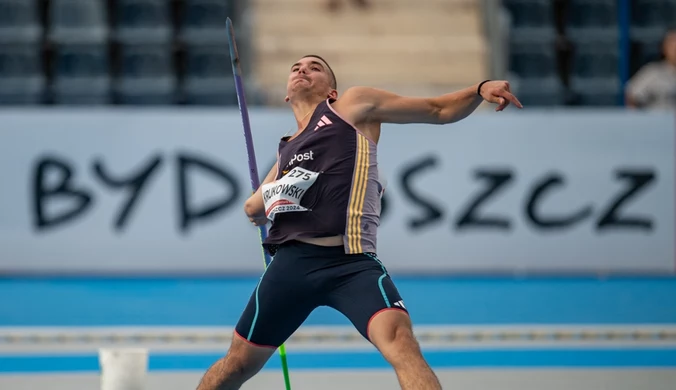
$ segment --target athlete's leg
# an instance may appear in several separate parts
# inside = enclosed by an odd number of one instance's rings
[[[260,371],[278,347],[291,336],[317,306],[316,295],[305,278],[306,271],[297,265],[293,248],[282,247],[261,278],[236,326],[231,346],[225,357],[221,358],[205,373],[197,390],[223,390],[238,389],[248,380]]]
[[[383,356],[395,369],[401,388],[407,390],[434,390],[441,389],[441,384],[431,368],[424,358],[413,332],[410,317],[402,311],[392,310],[386,310],[376,313],[372,318],[367,329],[370,341],[376,346]]]
[[[358,331],[378,349],[383,356],[393,367],[403,390],[433,390],[442,389],[438,379],[423,357],[418,343],[414,336],[410,319],[401,297],[385,268],[375,255],[346,255],[345,265],[336,278],[340,282],[330,295],[330,306],[340,311],[352,322]]]
[[[210,367],[203,377],[197,389],[200,390],[238,390],[248,380],[260,371],[276,349],[275,347],[256,346],[246,341],[234,332],[232,343],[225,357],[221,358]]]

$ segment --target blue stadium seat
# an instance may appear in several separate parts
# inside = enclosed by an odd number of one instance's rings
[[[38,18],[38,9],[36,0],[0,0],[0,42],[10,43],[13,42],[33,43],[38,41],[41,37],[42,31],[42,27]]]
[[[613,78],[618,77],[619,68],[619,49],[616,41],[592,40],[576,42],[573,59],[573,74],[578,77],[583,78],[608,77]]]
[[[662,41],[664,33],[664,28],[644,27],[632,27],[631,32],[631,52],[630,65],[632,74],[646,64],[650,62],[661,60],[662,56]]]
[[[617,0],[570,0],[570,6],[567,14],[569,27],[580,28],[591,27],[595,28],[612,27],[617,25]]]
[[[512,18],[514,27],[541,27],[550,25],[553,21],[553,10],[551,6],[551,0],[504,0],[503,5],[510,13]]]
[[[633,26],[641,27],[662,28],[672,27],[676,21],[676,1],[672,0],[633,0],[631,16]]]
[[[42,73],[42,67],[43,63],[38,44],[30,44],[22,43],[20,44],[0,44],[0,104],[36,104],[42,102],[44,96],[45,84],[45,79]]]
[[[58,45],[56,49],[55,74],[56,77],[67,78],[90,77],[97,77],[108,74],[109,70],[109,55],[107,45],[85,44],[78,44],[64,45]]]
[[[673,28],[675,23],[676,23],[676,0],[667,0],[665,4],[664,16],[665,18],[666,24],[665,22],[665,27],[669,28]]]
[[[158,77],[165,77],[174,73],[173,54],[171,45],[131,44],[127,44],[120,47],[120,56],[121,62],[120,73],[121,77],[132,79],[138,79]]]
[[[186,42],[193,43],[215,43],[227,41],[226,31],[226,18],[234,15],[234,1],[208,0],[185,0],[185,8],[181,25],[181,39]]]
[[[42,69],[42,59],[38,44],[27,45],[22,43],[17,43],[13,44],[0,44],[0,77],[26,77],[41,73]]]
[[[211,78],[232,78],[232,69],[230,61],[229,50],[227,44],[223,45],[193,45],[187,46],[186,55],[186,73],[188,77]]]
[[[110,98],[109,53],[106,45],[92,44],[63,44],[56,47],[56,57],[54,63],[54,78],[53,93],[57,103],[64,104],[101,104],[109,102]]]
[[[121,64],[119,77],[115,84],[115,91],[121,103],[126,104],[172,104],[175,100],[176,80],[174,69],[171,45],[128,44],[121,47]]]
[[[655,39],[648,39],[639,41],[640,50],[636,59],[635,58],[636,62],[644,65],[648,63],[661,60],[662,56],[662,38],[657,38]]]
[[[661,60],[662,54],[662,40],[655,40],[641,43],[641,55],[640,59],[641,63],[645,64],[647,63]]]
[[[521,77],[549,77],[556,73],[556,55],[553,42],[526,42],[518,43],[514,42],[510,47],[509,53],[510,57],[510,71]]]
[[[189,104],[220,105],[237,105],[237,98],[227,45],[192,45],[187,48],[185,68],[186,72],[183,93]]]
[[[663,17],[661,4],[662,5],[663,1],[647,0],[634,0],[631,14],[632,26],[649,27],[660,25],[662,24]]]
[[[106,41],[108,37],[107,15],[103,0],[50,0],[49,16],[50,30],[49,35],[50,39],[58,43],[101,43]]]
[[[115,34],[118,40],[125,43],[163,43],[168,42],[172,37],[172,27],[170,17],[169,1],[164,0],[117,0],[116,5],[116,29]]]

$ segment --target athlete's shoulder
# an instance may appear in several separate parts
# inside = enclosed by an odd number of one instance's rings
[[[352,86],[345,90],[342,95],[337,101],[341,104],[350,105],[373,105],[376,100],[381,96],[388,93],[387,91],[377,88],[365,86]]]
[[[351,123],[364,123],[369,121],[369,115],[376,106],[378,99],[378,95],[386,91],[371,87],[361,86],[355,86],[347,88],[343,93],[332,105],[333,109],[346,119],[347,117]]]
[[[380,137],[381,122],[370,119],[368,114],[369,110],[368,100],[360,101],[358,96],[360,87],[351,87],[338,99],[332,102],[328,101],[327,102],[338,117],[348,124],[352,128],[361,133],[374,142],[377,143]]]

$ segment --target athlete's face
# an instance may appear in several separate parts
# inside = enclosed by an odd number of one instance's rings
[[[291,97],[299,95],[308,95],[320,97],[324,99],[329,97],[336,98],[337,92],[332,87],[332,77],[327,64],[319,58],[313,57],[307,57],[299,60],[291,66],[287,84],[287,96],[286,100],[289,101]]]

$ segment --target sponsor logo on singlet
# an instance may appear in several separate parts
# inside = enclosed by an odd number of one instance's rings
[[[317,131],[320,127],[326,126],[332,124],[332,121],[329,120],[326,115],[325,115],[321,117],[316,126],[313,131]]]
[[[288,166],[292,166],[294,163],[299,162],[306,161],[310,161],[314,160],[314,152],[312,151],[308,151],[310,152],[300,153],[296,154],[292,156],[291,160],[289,161]]]

